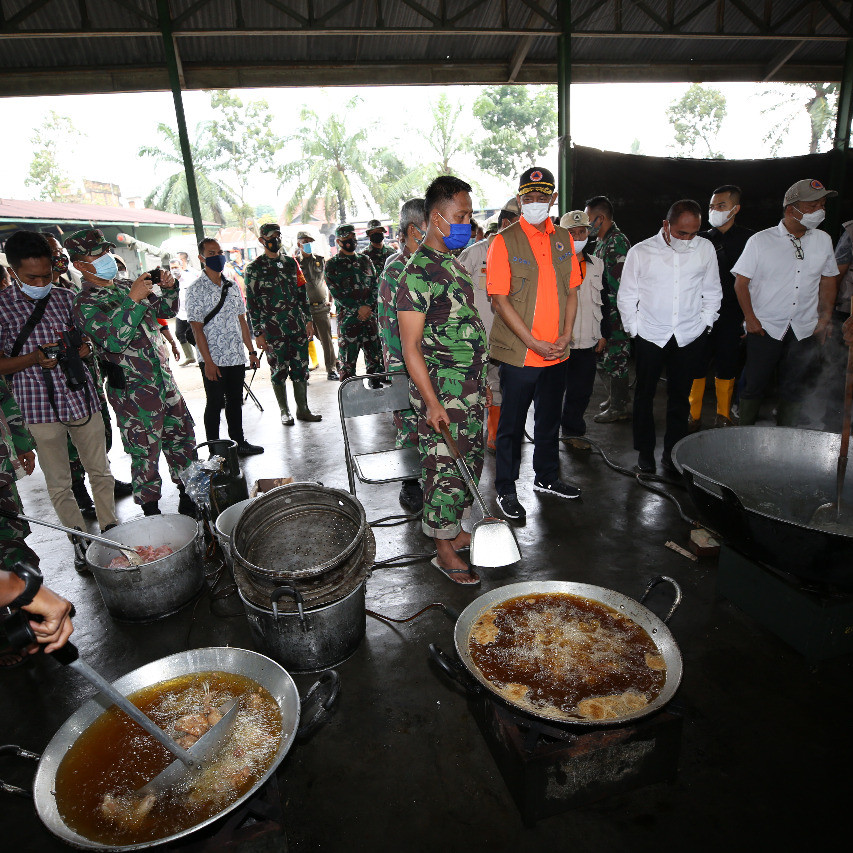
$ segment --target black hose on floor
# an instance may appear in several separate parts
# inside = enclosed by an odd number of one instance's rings
[[[426,606],[414,614],[405,618],[393,618],[376,612],[369,609],[366,610],[366,614],[383,621],[400,624],[410,622],[432,608],[439,608],[455,622],[459,615],[442,603],[438,602],[434,602]]]

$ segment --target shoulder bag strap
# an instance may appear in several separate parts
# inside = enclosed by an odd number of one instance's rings
[[[22,348],[45,313],[47,305],[52,295],[52,291],[47,296],[42,299],[38,300],[36,305],[20,332],[14,343],[9,357],[14,358],[18,356]]]
[[[228,295],[229,288],[234,283],[226,279],[225,279],[221,287],[221,293],[219,301],[215,307],[206,315],[203,322],[203,326],[206,326],[221,310]]]

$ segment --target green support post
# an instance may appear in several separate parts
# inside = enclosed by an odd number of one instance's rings
[[[570,121],[571,48],[571,0],[563,0],[558,4],[561,33],[558,39],[557,71],[558,75],[558,187],[558,207],[561,215],[572,209],[572,163]]]
[[[831,207],[826,228],[834,240],[839,234],[841,223],[841,212],[840,207],[845,188],[847,170],[848,154],[850,146],[851,124],[853,120],[853,40],[847,40],[842,79],[838,100],[837,117],[831,174],[830,188],[839,191],[839,198]]]
[[[170,86],[173,95],[179,138],[187,182],[187,189],[197,242],[201,241],[205,236],[186,122],[182,99],[180,77],[173,38],[172,22],[168,0],[157,0],[159,27],[161,32],[166,60]]]

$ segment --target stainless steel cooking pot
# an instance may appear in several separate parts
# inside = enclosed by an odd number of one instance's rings
[[[469,604],[456,621],[454,636],[457,655],[467,671],[487,690],[503,701],[526,714],[564,724],[588,726],[620,725],[646,716],[660,709],[671,700],[681,681],[683,666],[680,650],[666,624],[681,602],[681,589],[672,578],[661,576],[653,579],[639,602],[620,593],[594,585],[569,582],[524,582],[503,586],[481,596]],[[585,598],[612,608],[629,618],[645,630],[663,657],[666,665],[666,679],[660,694],[644,708],[616,718],[593,720],[581,718],[569,720],[555,713],[537,712],[508,699],[482,674],[473,661],[468,647],[472,627],[485,611],[508,600],[521,596],[548,593],[566,593]],[[642,605],[652,588],[660,582],[668,582],[675,589],[675,599],[669,612],[663,620]],[[444,668],[448,669],[447,661],[441,659],[440,652],[435,657]]]
[[[227,565],[233,568],[233,556],[231,552],[231,538],[234,528],[245,510],[255,499],[249,498],[229,506],[217,516],[214,529],[217,540]]]
[[[297,689],[290,675],[277,663],[258,653],[238,648],[217,648],[213,647],[184,651],[150,663],[118,679],[113,686],[125,695],[166,680],[196,672],[222,671],[248,677],[264,687],[276,700],[281,711],[282,737],[274,761],[266,773],[242,796],[205,821],[167,837],[131,845],[116,846],[93,842],[69,828],[59,814],[53,794],[57,771],[64,756],[79,737],[111,704],[100,693],[83,704],[58,730],[40,757],[18,749],[19,754],[38,759],[38,766],[33,785],[33,797],[38,815],[47,828],[64,842],[81,849],[126,851],[146,848],[173,841],[212,823],[239,806],[269,779],[290,749],[297,734],[305,734],[319,722],[323,710],[318,710],[305,727],[300,728],[300,715],[311,700],[317,696],[319,682],[301,702]],[[326,711],[334,701],[338,690],[338,675],[332,671],[324,674],[329,695],[322,700],[321,708]]]
[[[170,546],[174,553],[149,563],[121,568],[109,568],[109,564],[117,555],[116,551],[96,542],[91,543],[86,552],[86,558],[108,611],[113,618],[123,621],[144,622],[154,621],[176,612],[193,600],[204,584],[203,545],[202,528],[195,519],[179,514],[163,514],[135,519],[121,524],[109,531],[109,537],[117,542],[133,546]]]

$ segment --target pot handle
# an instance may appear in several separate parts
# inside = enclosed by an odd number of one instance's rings
[[[462,686],[467,693],[476,696],[482,693],[482,687],[472,679],[462,663],[457,658],[453,658],[443,652],[441,648],[434,644],[429,644],[429,653],[432,660],[453,680]]]
[[[681,603],[682,599],[682,591],[678,583],[672,578],[668,576],[657,576],[650,580],[643,595],[640,600],[640,604],[644,604],[652,589],[661,582],[665,582],[671,585],[674,589],[675,593],[673,602],[669,611],[662,620],[666,625]]]
[[[296,602],[300,621],[303,631],[307,631],[307,625],[304,612],[304,599],[301,593],[293,587],[287,586],[282,586],[277,588],[271,593],[270,598],[272,605],[273,617],[277,621],[279,617],[278,605],[278,601],[283,595],[287,595],[293,598]]]
[[[302,740],[307,739],[331,714],[331,709],[339,695],[340,687],[340,678],[335,670],[328,670],[320,675],[317,681],[300,701],[300,713],[302,717],[316,705],[316,709],[310,717],[297,728],[296,737]]]
[[[734,491],[729,487],[719,482],[697,472],[686,465],[682,466],[683,475],[686,479],[689,486],[695,486],[718,500],[721,496],[723,501],[739,511],[744,509],[740,500]],[[719,491],[719,495],[709,488],[704,484],[709,484]]]
[[[18,745],[0,745],[0,755],[9,754],[13,754],[17,757],[32,760],[38,762],[40,759],[40,755],[23,749]],[[0,792],[30,799],[32,798],[32,792],[6,782],[0,778]]]

